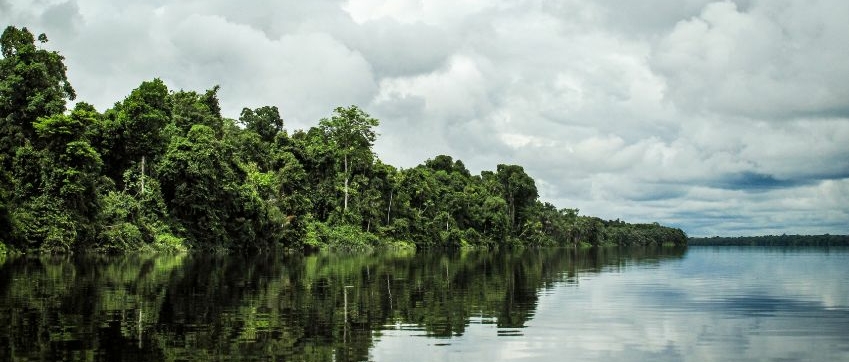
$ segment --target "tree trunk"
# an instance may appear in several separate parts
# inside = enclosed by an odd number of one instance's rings
[[[387,220],[386,224],[387,226],[390,225],[390,218],[393,195],[393,191],[395,190],[390,190],[390,194],[388,206],[387,215]]]
[[[343,211],[347,213],[348,199],[348,185],[349,181],[348,170],[348,161],[347,154],[345,154],[344,157],[344,171],[345,175],[344,184],[344,204]]]
[[[512,232],[515,226],[515,206],[513,194],[513,193],[511,189],[508,193],[509,202],[508,205],[508,216],[510,219],[510,229]]]
[[[144,194],[145,190],[145,156],[142,156],[141,165],[141,194]]]

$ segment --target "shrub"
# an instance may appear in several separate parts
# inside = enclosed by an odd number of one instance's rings
[[[371,233],[363,231],[358,227],[353,225],[342,225],[328,226],[327,224],[317,221],[308,222],[306,236],[304,239],[304,245],[308,247],[317,248],[346,249],[356,249],[371,248],[379,245],[380,241],[378,237]]]
[[[169,233],[161,233],[156,235],[154,245],[157,250],[168,252],[184,252],[188,250],[185,244],[184,239]]]
[[[327,236],[329,232],[327,225],[319,221],[309,220],[306,224],[306,230],[303,242],[304,246],[310,248],[320,248],[327,245]]]
[[[139,228],[134,224],[127,222],[122,222],[115,225],[111,225],[104,227],[99,236],[98,248],[104,251],[111,251],[134,250],[139,248],[143,243],[143,235]]]

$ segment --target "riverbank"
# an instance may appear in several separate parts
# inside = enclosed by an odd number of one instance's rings
[[[826,234],[822,235],[776,235],[754,236],[728,237],[707,237],[703,238],[693,237],[689,238],[688,244],[692,246],[845,246],[849,247],[849,235],[835,235]]]

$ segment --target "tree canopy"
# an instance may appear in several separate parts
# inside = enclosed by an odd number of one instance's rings
[[[383,163],[372,149],[380,122],[357,106],[339,107],[314,127],[289,133],[277,107],[244,108],[238,120],[222,117],[217,86],[202,92],[172,90],[159,78],[144,82],[104,113],[81,101],[68,113],[65,102],[75,98],[60,54],[42,48],[47,36],[34,37],[26,28],[7,27],[3,34],[0,64],[0,204],[0,244],[18,250],[69,251],[88,249],[111,251],[153,247],[169,249],[200,248],[228,250],[245,249],[377,246],[386,244],[425,247],[446,247],[516,245],[684,244],[688,241],[682,230],[651,224],[628,224],[579,215],[577,209],[559,209],[540,200],[534,179],[520,165],[500,164],[493,170],[473,175],[461,161],[440,154],[413,168],[401,169]]]

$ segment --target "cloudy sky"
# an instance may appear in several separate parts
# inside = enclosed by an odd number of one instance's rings
[[[441,153],[463,160],[472,171],[491,170],[499,163],[521,164],[537,181],[542,199],[561,207],[579,208],[583,214],[635,222],[658,222],[683,228],[691,236],[772,234],[849,233],[849,2],[842,0],[768,0],[714,1],[692,0],[400,0],[224,1],[0,0],[0,24],[22,26],[49,36],[48,48],[62,52],[79,99],[105,110],[145,80],[160,77],[173,89],[204,90],[218,84],[225,116],[236,118],[243,107],[279,106],[289,130],[312,127],[336,106],[356,104],[381,120],[376,151],[384,162],[408,168]]]

